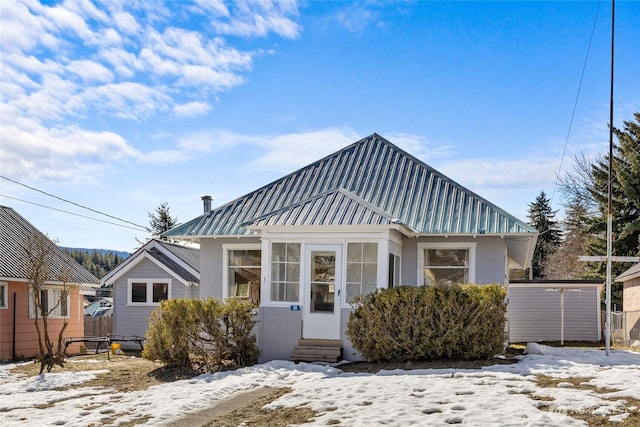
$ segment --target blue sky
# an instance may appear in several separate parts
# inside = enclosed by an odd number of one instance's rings
[[[608,150],[608,137],[611,2],[244,2],[202,1],[158,2],[0,1],[0,138],[0,175],[43,191],[136,224],[148,225],[147,213],[166,200],[180,223],[202,214],[201,195],[210,194],[216,207],[375,132],[526,222],[527,207],[542,190],[553,196],[553,208],[561,209],[561,197],[554,189],[557,173],[570,169],[572,155],[582,152],[591,155]],[[143,231],[115,226],[40,207],[35,203],[112,222],[116,221],[0,178],[0,203],[12,207],[62,245],[132,251],[148,235]],[[640,109],[640,1],[617,1],[616,6],[615,106],[614,121],[618,127]],[[570,123],[586,58],[586,67],[571,129]]]

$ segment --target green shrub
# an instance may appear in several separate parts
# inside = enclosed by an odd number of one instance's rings
[[[152,314],[146,334],[146,339],[143,357],[154,360],[159,360],[170,366],[196,367],[207,371],[248,366],[257,363],[259,352],[253,329],[255,322],[252,315],[255,305],[242,301],[232,300],[222,303],[212,298],[204,300],[196,299],[177,299],[164,301]]]
[[[451,286],[401,287],[376,291],[357,300],[355,311],[351,313],[346,333],[353,345],[368,361],[393,361],[428,360],[444,358],[463,359],[489,358],[502,351],[506,340],[505,328],[506,320],[505,289],[499,285],[455,285]]]

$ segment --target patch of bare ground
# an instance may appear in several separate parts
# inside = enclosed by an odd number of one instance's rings
[[[116,390],[122,392],[142,390],[154,385],[195,377],[199,373],[190,369],[165,367],[163,364],[138,357],[134,354],[125,354],[109,355],[105,353],[68,357],[64,367],[54,367],[51,372],[74,372],[98,370],[105,370],[109,372],[96,374],[96,378],[84,383],[83,386],[92,387],[102,387]],[[17,365],[12,371],[26,376],[37,376],[39,372],[39,363],[34,362]]]
[[[605,400],[618,401],[624,401],[624,407],[619,410],[619,414],[626,413],[628,415],[624,421],[614,423],[609,420],[610,415],[615,415],[617,414],[603,415],[593,414],[591,410],[579,411],[567,411],[566,414],[573,418],[585,421],[591,427],[612,426],[610,425],[623,426],[640,426],[640,401],[629,397],[608,399],[601,397]],[[572,388],[580,390],[590,390],[597,394],[601,395],[617,391],[614,389],[601,388],[586,384],[586,378],[566,378],[560,379],[542,375],[536,375],[538,385],[543,388],[556,388],[562,383],[568,383],[572,384]],[[538,396],[533,393],[529,395],[532,399],[542,401],[552,401],[555,399],[544,396]],[[550,409],[547,405],[543,405],[538,409],[545,410]]]
[[[304,424],[312,421],[317,413],[305,406],[293,407],[281,407],[274,409],[263,409],[264,406],[274,401],[283,395],[291,392],[292,390],[288,388],[283,388],[279,389],[275,389],[266,395],[255,400],[251,403],[241,408],[234,410],[227,414],[216,417],[204,425],[207,427],[234,427],[238,426],[261,427],[283,427],[294,424]]]

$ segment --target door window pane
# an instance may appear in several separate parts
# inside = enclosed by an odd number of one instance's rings
[[[328,312],[333,313],[335,306],[335,270],[336,256],[334,251],[311,251],[310,292],[310,311],[315,313],[318,312]]]

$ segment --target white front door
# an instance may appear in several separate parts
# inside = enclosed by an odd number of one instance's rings
[[[305,255],[305,275],[303,283],[304,298],[303,303],[303,338],[316,339],[340,339],[340,326],[342,279],[342,247],[338,245],[331,245],[315,244],[306,246]]]

